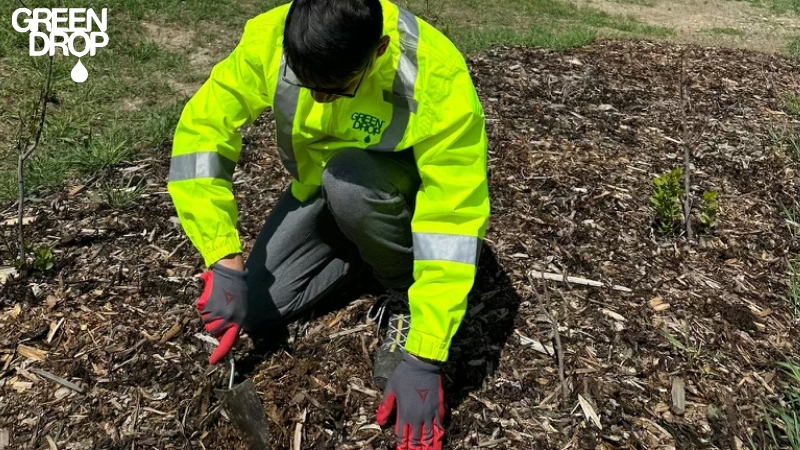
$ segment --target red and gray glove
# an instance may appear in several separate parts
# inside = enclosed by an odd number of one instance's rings
[[[444,435],[443,420],[445,409],[443,391],[438,366],[416,359],[405,352],[403,359],[389,379],[385,388],[383,401],[379,406],[377,412],[377,422],[382,427],[387,424],[392,412],[397,409],[395,432],[398,441],[396,450],[441,450]]]
[[[246,281],[247,271],[240,271],[228,268],[218,264],[213,264],[208,271],[200,275],[205,283],[204,291],[196,303],[196,309],[200,312],[206,331],[219,340],[219,346],[210,354],[209,364],[216,364],[226,356],[233,346],[237,338],[246,314],[247,298],[247,285]]]

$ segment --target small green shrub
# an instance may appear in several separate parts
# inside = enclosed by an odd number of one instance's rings
[[[719,206],[717,200],[718,193],[715,191],[705,191],[703,194],[703,200],[701,212],[699,220],[705,230],[710,230],[718,226],[718,221]]]
[[[41,272],[45,272],[53,268],[55,264],[55,258],[53,252],[53,248],[44,246],[46,247],[40,247],[35,251],[35,255],[33,263],[33,267]]]
[[[650,200],[656,215],[656,228],[659,233],[664,234],[670,234],[674,232],[681,217],[681,203],[680,198],[684,192],[681,183],[683,170],[680,166],[659,176],[654,179],[654,190]]]

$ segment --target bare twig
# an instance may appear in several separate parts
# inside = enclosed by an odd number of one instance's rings
[[[558,323],[554,315],[547,313],[550,318],[553,332],[553,336],[555,343],[555,349],[558,360],[559,380],[562,388],[563,400],[565,402],[567,401],[569,393],[565,378],[564,358],[564,354],[561,343],[560,336],[558,329]]]
[[[684,68],[685,50],[682,50],[680,56],[680,92],[681,114],[681,123],[683,135],[684,161],[684,181],[685,185],[684,196],[684,210],[687,238],[690,242],[693,238],[691,223],[691,194],[690,189],[691,167],[691,158],[687,123],[687,115]]]
[[[48,101],[52,77],[53,61],[53,55],[50,55],[48,63],[48,68],[40,98],[41,111],[39,117],[39,122],[36,131],[33,144],[24,146],[19,143],[18,148],[19,153],[18,158],[17,174],[18,178],[18,232],[19,258],[23,264],[26,260],[23,225],[24,207],[25,194],[24,187],[24,166],[26,161],[38,147],[45,124]]]

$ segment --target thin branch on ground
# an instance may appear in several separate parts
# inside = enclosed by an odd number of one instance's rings
[[[693,240],[693,235],[691,223],[691,193],[690,188],[691,166],[691,159],[689,139],[687,124],[687,114],[685,85],[685,72],[684,68],[685,58],[685,49],[680,52],[680,93],[681,115],[681,122],[683,137],[682,142],[684,150],[684,181],[685,185],[684,194],[684,209],[686,233],[689,241]]]
[[[18,184],[18,231],[19,261],[24,264],[26,260],[26,253],[24,239],[24,202],[25,198],[24,183],[24,166],[26,161],[38,148],[45,124],[49,96],[52,78],[53,62],[53,54],[49,58],[47,72],[39,100],[39,104],[41,109],[33,143],[29,145],[27,139],[23,142],[21,137],[18,142],[17,147],[19,156],[17,168]]]

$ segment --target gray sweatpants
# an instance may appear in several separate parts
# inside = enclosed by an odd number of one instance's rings
[[[386,288],[408,288],[413,282],[413,256],[411,226],[415,197],[420,185],[420,180],[412,152],[382,153],[353,149],[342,151],[329,161],[323,174],[320,194],[304,203],[296,200],[287,189],[269,215],[246,262],[248,277],[248,312],[244,327],[249,333],[264,331],[271,325],[288,320],[305,311],[354,279],[365,263],[371,269],[376,278]]]

